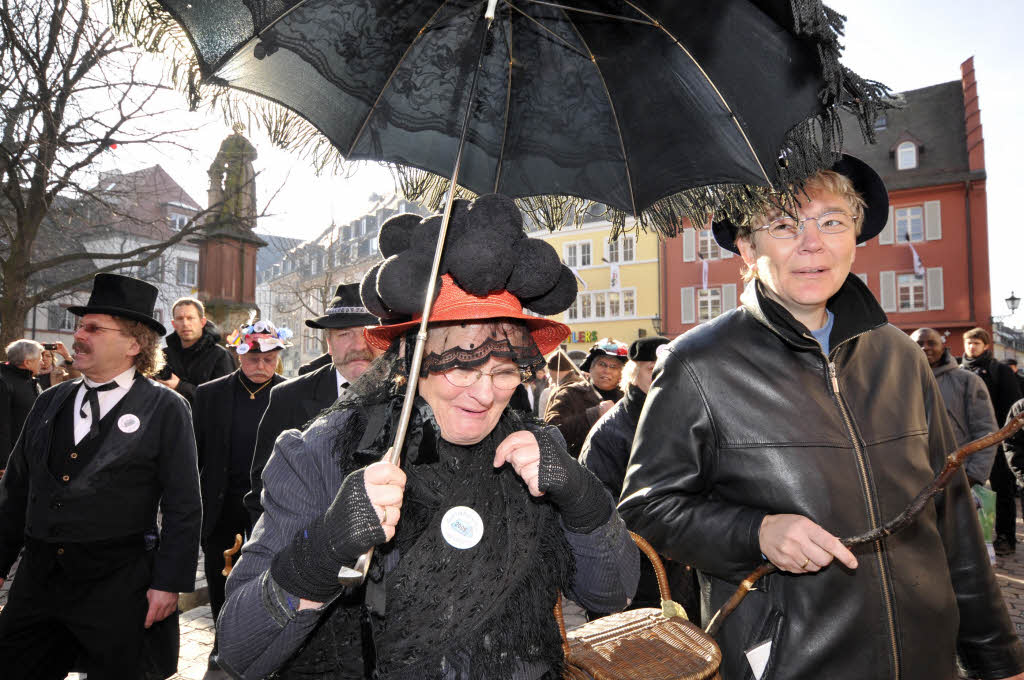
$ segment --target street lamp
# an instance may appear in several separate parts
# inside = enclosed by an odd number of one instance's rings
[[[651,319],[652,326],[656,334],[661,335],[662,331],[662,322],[660,314],[655,314]]]
[[[1006,306],[1010,311],[1010,317],[1014,314],[1020,303],[1020,298],[1014,295],[1012,290],[1009,297],[1005,299]]]

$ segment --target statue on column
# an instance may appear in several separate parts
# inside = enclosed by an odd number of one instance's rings
[[[255,184],[255,172],[253,164],[258,155],[256,149],[242,134],[245,128],[244,124],[236,123],[232,126],[234,133],[223,140],[216,156],[208,171],[210,182],[208,197],[208,205],[215,211],[207,223],[213,223],[217,229],[232,228],[250,231],[254,228],[257,214]]]

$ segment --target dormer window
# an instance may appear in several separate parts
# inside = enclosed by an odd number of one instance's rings
[[[906,141],[899,144],[896,151],[896,162],[897,170],[904,170],[917,168],[918,162],[918,149],[916,144],[910,141]]]

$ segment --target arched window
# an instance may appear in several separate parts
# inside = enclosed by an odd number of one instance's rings
[[[897,168],[899,170],[912,169],[917,167],[917,146],[912,142],[906,141],[898,145],[896,154]]]

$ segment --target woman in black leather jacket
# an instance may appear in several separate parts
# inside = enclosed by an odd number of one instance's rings
[[[805,200],[788,211],[753,217],[746,224],[716,223],[713,230],[720,245],[742,255],[750,277],[739,308],[698,327],[672,342],[655,370],[655,378],[640,419],[619,508],[628,525],[648,539],[660,553],[697,567],[702,583],[702,615],[706,619],[719,609],[746,574],[767,558],[780,569],[760,582],[719,631],[723,679],[881,678],[935,680],[958,678],[957,659],[971,678],[1024,678],[1024,648],[1013,630],[987,558],[966,479],[961,472],[903,532],[850,552],[836,538],[863,533],[898,514],[941,468],[955,444],[940,395],[925,357],[907,335],[890,325],[868,288],[850,270],[858,244],[875,236],[887,221],[888,199],[882,179],[860,160],[847,156],[808,183]]]

